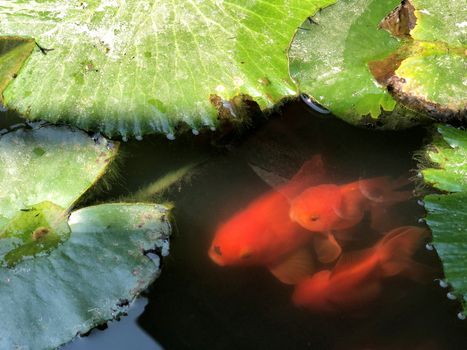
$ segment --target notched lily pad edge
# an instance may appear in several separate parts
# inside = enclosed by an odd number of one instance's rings
[[[162,271],[164,258],[169,254],[169,241],[173,225],[172,206],[163,204],[144,202],[136,202],[132,203],[126,202],[109,202],[111,203],[97,204],[73,211],[69,217],[69,223],[72,227],[76,222],[73,221],[72,215],[81,211],[92,211],[93,208],[104,207],[135,207],[142,206],[155,209],[160,213],[156,219],[164,224],[165,228],[157,231],[158,238],[148,238],[148,240],[141,241],[137,254],[147,260],[149,264],[154,265],[155,268],[152,274],[140,278],[135,286],[128,290],[128,294],[122,298],[113,301],[112,305],[107,305],[105,308],[110,311],[110,315],[103,319],[92,317],[80,324],[81,329],[72,337],[60,344],[57,343],[49,348],[57,349],[71,343],[81,337],[87,336],[95,329],[106,325],[110,322],[119,321],[121,317],[127,316],[129,310],[137,298],[144,294],[160,276]],[[138,229],[144,226],[144,222],[137,224]],[[40,256],[39,259],[47,259],[47,256]],[[79,235],[79,231],[73,234]],[[138,272],[134,270],[133,275]],[[152,220],[149,216],[148,220]]]
[[[425,171],[450,172],[434,160],[430,159],[430,154],[441,152],[440,148],[453,150],[458,147],[462,147],[454,137],[452,133],[463,132],[467,131],[462,128],[456,128],[450,125],[438,124],[433,126],[432,135],[432,140],[421,150],[414,155],[414,159],[418,162],[418,172],[417,181],[418,189],[425,194],[420,204],[424,206],[426,212],[425,221],[427,225],[433,233],[433,240],[426,249],[436,249],[444,269],[446,268],[443,259],[443,254],[447,249],[451,250],[450,245],[456,246],[456,242],[450,243],[441,239],[445,237],[449,238],[453,234],[452,230],[461,232],[466,229],[460,224],[450,217],[460,215],[452,212],[458,210],[462,216],[465,215],[467,194],[461,187],[455,190],[446,188],[446,182],[440,184],[433,178],[433,174],[428,175]],[[458,286],[459,280],[455,281],[451,281],[449,277],[445,275],[443,279],[439,280],[439,285],[443,288],[448,288],[447,298],[459,301],[461,308],[457,316],[460,320],[466,320],[467,293],[457,290]],[[451,266],[452,260],[447,256],[447,264]],[[437,241],[437,235],[441,240]],[[449,161],[446,157],[444,161]],[[453,202],[458,204],[453,206]],[[462,260],[458,263],[462,264]],[[454,274],[456,270],[454,266]],[[456,229],[453,227],[457,225]]]
[[[160,277],[163,267],[163,259],[169,255],[169,241],[174,220],[173,213],[174,203],[164,203],[162,204],[150,202],[137,201],[133,202],[109,202],[102,204],[97,204],[85,207],[80,209],[90,209],[104,205],[107,206],[136,206],[140,205],[147,206],[152,206],[161,211],[160,221],[168,224],[169,232],[162,235],[152,247],[141,247],[140,253],[153,263],[158,267],[157,272],[149,279],[145,281],[144,285],[142,284],[131,290],[130,298],[120,299],[113,309],[113,317],[96,324],[86,330],[78,332],[74,338],[61,346],[71,343],[80,337],[89,335],[96,328],[107,325],[110,322],[119,321],[121,317],[127,316],[127,311],[132,307],[135,300],[149,290],[154,282]],[[70,217],[73,212],[81,210],[77,209],[70,213]]]

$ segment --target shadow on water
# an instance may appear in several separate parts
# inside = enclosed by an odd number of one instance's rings
[[[292,103],[284,107],[283,113],[274,117],[237,145],[220,149],[210,148],[204,136],[191,136],[171,143],[152,136],[141,142],[128,142],[122,146],[124,156],[121,162],[119,179],[110,192],[102,193],[92,201],[106,201],[129,197],[161,176],[195,158],[204,161],[189,181],[168,192],[164,198],[175,203],[176,228],[171,241],[171,254],[164,260],[163,273],[148,293],[149,302],[138,321],[139,326],[165,349],[399,349],[461,349],[467,346],[467,324],[456,319],[459,304],[446,298],[447,291],[434,282],[426,286],[399,280],[389,281],[380,303],[356,316],[343,315],[331,317],[296,308],[291,303],[292,287],[280,283],[264,268],[219,267],[209,259],[207,252],[217,226],[269,188],[255,173],[249,164],[256,164],[286,178],[290,178],[303,162],[315,154],[321,154],[334,182],[343,183],[366,177],[384,175],[396,176],[407,174],[417,166],[412,154],[427,141],[425,130],[420,128],[399,132],[375,131],[355,128],[335,119],[314,114],[302,103]],[[132,348],[140,350],[159,349],[158,344],[149,342],[144,332],[134,329],[134,322],[123,319],[121,328],[114,325],[104,332],[93,331],[84,343],[82,338],[64,349],[129,349],[129,343],[116,340],[117,335],[126,334],[133,343]],[[399,206],[398,211],[405,225],[419,225],[417,220],[424,215],[422,208],[414,200]],[[439,267],[439,262],[434,252],[422,251],[418,255],[420,261]],[[138,304],[130,312],[135,317],[145,307]]]

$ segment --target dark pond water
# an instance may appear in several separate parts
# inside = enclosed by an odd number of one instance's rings
[[[160,177],[195,160],[200,164],[191,176],[155,197],[174,202],[175,229],[171,243],[171,255],[164,260],[162,275],[145,295],[147,299],[141,299],[129,310],[129,316],[118,322],[112,322],[105,331],[93,330],[90,335],[63,347],[68,350],[133,349],[141,350],[158,349],[449,349],[467,349],[467,322],[458,320],[459,305],[446,297],[447,291],[431,280],[423,285],[397,278],[388,280],[379,301],[366,309],[354,314],[326,315],[295,307],[291,301],[293,287],[280,283],[263,267],[219,267],[209,259],[207,252],[217,227],[270,188],[251,168],[252,163],[284,178],[290,178],[305,161],[315,154],[321,154],[333,181],[344,183],[367,177],[413,175],[416,164],[412,154],[429,140],[426,130],[421,128],[398,132],[379,132],[354,128],[334,118],[314,114],[304,104],[297,102],[287,105],[259,128],[242,138],[236,138],[225,147],[212,147],[205,135],[185,137],[172,142],[159,137],[150,137],[141,142],[129,142],[122,145],[123,156],[119,163],[117,180],[110,190],[102,190],[98,195],[88,198],[86,203],[135,198],[134,194],[148,186]],[[393,225],[418,225],[424,213],[416,199],[397,205]],[[417,260],[433,267],[432,279],[441,276],[437,254],[422,248],[416,255]],[[370,236],[369,241],[378,239]]]

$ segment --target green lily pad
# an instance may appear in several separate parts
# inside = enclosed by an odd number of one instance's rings
[[[410,36],[416,40],[423,41],[438,42],[444,42],[453,47],[459,46],[463,46],[467,44],[467,31],[465,7],[465,0],[438,1],[434,0],[410,0],[414,8],[414,14],[416,18],[416,26],[410,32]]]
[[[0,302],[3,314],[0,330],[0,348],[32,350],[53,349],[69,341],[79,334],[85,333],[94,327],[123,313],[127,308],[129,303],[158,276],[160,267],[158,259],[151,259],[143,254],[155,248],[164,250],[170,230],[166,207],[152,204],[106,204],[78,210],[72,213],[68,222],[72,233],[69,239],[46,256],[42,256],[20,262],[13,268],[0,267],[0,279],[2,283],[0,290]]]
[[[391,83],[391,88],[395,96],[406,105],[419,110],[444,119],[458,118],[459,119],[466,118],[467,114],[467,90],[464,84],[465,80],[464,73],[467,69],[467,56],[463,54],[454,54],[450,52],[446,53],[426,56],[422,55],[416,56],[412,56],[404,60],[396,71]]]
[[[465,20],[465,2],[457,0],[450,1],[446,3],[430,0],[414,0],[405,3],[410,6],[408,10],[414,18],[413,26],[410,30],[409,52],[394,67],[391,77],[384,84],[388,85],[394,97],[409,108],[423,112],[439,119],[462,119],[467,120],[467,91],[465,87],[465,72],[467,68],[467,28]]]
[[[368,62],[380,60],[400,48],[401,43],[387,32],[378,28],[379,24],[384,17],[399,4],[400,0],[340,0],[335,4],[322,10],[310,21],[302,25],[302,29],[298,31],[290,49],[290,68],[292,77],[297,83],[301,91],[309,95],[338,116],[352,123],[358,123],[363,116],[370,115],[376,119],[383,111],[390,111],[394,109],[396,103],[384,86],[378,85],[368,67]]]
[[[17,75],[24,62],[32,52],[35,45],[34,40],[30,38],[8,37],[0,37],[0,92],[4,90],[7,86]],[[3,99],[0,93],[0,103],[3,103]]]
[[[162,132],[172,138],[177,124],[185,124],[194,129],[217,126],[217,116],[243,120],[244,114],[242,100],[252,98],[263,108],[270,106],[282,98],[296,93],[296,89],[288,74],[287,49],[294,32],[304,19],[336,0],[317,0],[229,1],[209,0],[190,2],[122,0],[112,1],[92,0],[84,2],[72,2],[64,0],[45,0],[26,3],[15,1],[3,2],[0,6],[0,34],[33,37],[42,49],[36,49],[18,76],[3,93],[6,105],[31,119],[43,119],[53,122],[67,122],[87,130],[98,129],[107,135],[140,136],[147,133]]]
[[[296,36],[290,50],[292,76],[297,82],[303,92],[309,95],[343,119],[355,123],[368,120],[368,115],[374,118],[384,114],[386,119],[412,119],[415,113],[417,119],[424,119],[428,116],[440,119],[465,119],[467,114],[467,93],[465,88],[464,73],[467,67],[466,44],[467,36],[462,11],[465,6],[464,1],[456,0],[446,4],[429,0],[406,1],[400,6],[400,1],[386,0],[339,0],[336,4],[321,11]],[[408,124],[402,121],[400,125]]]
[[[118,152],[118,143],[111,142],[102,137],[91,138],[84,132],[64,127],[56,127],[46,126],[33,129],[19,129],[0,136],[0,215],[9,220],[21,210],[45,201],[49,201],[67,210],[104,174],[107,168]]]
[[[467,131],[445,126],[441,126],[437,129],[441,136],[435,141],[427,155],[430,161],[436,164],[439,168],[429,168],[422,171],[424,180],[436,188],[450,193],[438,195],[429,195],[424,198],[427,215],[426,220],[433,233],[433,243],[443,264],[446,279],[452,286],[455,292],[464,303],[467,299],[467,186]]]

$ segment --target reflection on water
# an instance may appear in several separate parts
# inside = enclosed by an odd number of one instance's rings
[[[353,308],[352,313],[341,312],[336,315],[310,308],[296,307],[291,301],[296,286],[280,282],[295,283],[296,278],[303,278],[303,273],[290,274],[289,266],[274,269],[278,262],[303,245],[312,253],[312,263],[303,264],[308,278],[310,269],[333,270],[341,250],[344,254],[382,245],[383,234],[401,226],[420,226],[419,219],[425,214],[415,199],[397,201],[374,214],[364,205],[364,211],[347,210],[360,208],[361,200],[349,208],[343,206],[336,212],[352,223],[350,227],[335,229],[342,224],[340,215],[326,223],[326,229],[309,242],[310,230],[300,223],[298,210],[291,225],[288,200],[284,201],[289,189],[273,192],[290,182],[305,163],[318,154],[325,165],[326,181],[305,177],[306,187],[298,180],[300,190],[323,183],[341,186],[382,176],[392,179],[414,175],[416,164],[411,155],[424,144],[425,130],[417,129],[401,132],[377,132],[354,128],[330,117],[313,114],[301,102],[286,106],[282,116],[276,116],[241,142],[227,148],[211,148],[203,135],[185,138],[168,143],[165,138],[148,137],[142,142],[127,142],[121,147],[125,156],[120,166],[121,175],[111,192],[104,192],[92,201],[108,201],[131,196],[163,175],[187,165],[195,159],[210,159],[186,182],[172,188],[162,197],[175,203],[176,230],[171,241],[171,255],[164,259],[163,273],[149,292],[149,303],[141,316],[144,306],[140,300],[125,319],[114,323],[105,331],[93,331],[90,337],[81,339],[65,347],[73,349],[159,349],[158,345],[146,335],[150,334],[165,349],[449,349],[461,349],[467,346],[467,324],[456,319],[460,304],[445,297],[448,292],[431,279],[425,284],[397,275],[378,279],[378,295],[369,306]],[[279,202],[286,205],[285,215],[281,208],[274,217],[273,227],[291,231],[292,245],[281,242],[273,253],[257,258],[250,252],[239,254],[262,262],[257,264],[228,264],[215,257],[218,249],[223,255],[227,248],[211,244],[221,227],[256,200],[272,193],[278,193]],[[410,257],[424,266],[430,266],[434,274],[439,274],[439,262],[435,253],[420,248]],[[361,185],[357,193],[366,193],[365,198],[376,199],[381,194]],[[393,189],[397,192],[413,189],[409,186]],[[362,286],[348,286],[353,293]],[[305,217],[310,218],[309,209],[305,208]],[[140,328],[133,327],[135,317]],[[325,195],[324,204],[331,200]]]

